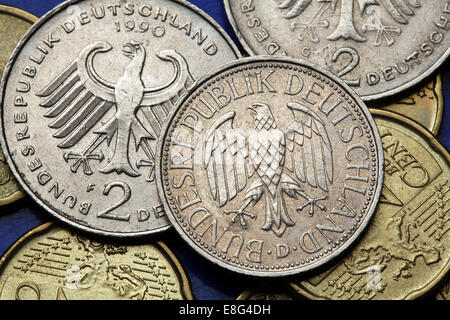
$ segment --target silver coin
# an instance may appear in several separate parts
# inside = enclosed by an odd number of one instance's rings
[[[330,261],[351,245],[368,225],[379,199],[383,178],[383,152],[379,132],[366,106],[353,90],[329,72],[312,64],[290,58],[259,56],[230,63],[201,79],[172,112],[158,142],[157,183],[159,193],[169,218],[177,231],[200,254],[223,267],[244,274],[273,277],[295,274],[311,270]]]
[[[240,41],[250,54],[286,55],[307,60],[319,65],[334,73],[354,89],[365,101],[383,98],[400,92],[418,83],[427,77],[441,65],[450,54],[450,0],[425,1],[421,0],[271,0],[264,1],[244,0],[224,0],[227,14]]]
[[[2,104],[1,119],[3,149],[14,174],[28,194],[54,216],[80,229],[102,235],[126,237],[155,233],[169,228],[170,224],[158,197],[155,182],[155,153],[157,138],[171,108],[199,77],[220,65],[240,57],[239,51],[219,25],[199,9],[182,0],[140,0],[109,2],[85,0],[65,2],[50,12],[36,24],[20,43],[6,69],[1,91]]]

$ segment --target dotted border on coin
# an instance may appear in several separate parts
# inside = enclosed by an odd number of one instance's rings
[[[163,147],[163,165],[162,167],[165,193],[173,213],[180,225],[198,247],[203,250],[207,249],[209,254],[213,254],[230,265],[234,264],[239,266],[257,270],[266,270],[264,271],[292,268],[312,262],[331,253],[340,245],[345,242],[356,229],[363,219],[372,200],[376,184],[376,173],[379,169],[377,163],[376,151],[373,137],[371,131],[354,99],[343,91],[341,87],[331,82],[330,80],[305,66],[294,66],[283,63],[261,63],[256,65],[242,66],[238,66],[206,82],[203,86],[192,93],[193,97],[189,97],[188,101],[178,109],[168,130],[167,137],[164,142]],[[173,133],[184,113],[193,102],[210,86],[234,74],[244,71],[263,68],[278,68],[291,70],[297,72],[301,72],[321,81],[336,91],[341,97],[350,102],[349,104],[358,117],[354,120],[359,120],[365,131],[371,150],[371,162],[372,172],[369,185],[370,185],[367,199],[351,228],[338,239],[333,242],[328,248],[322,249],[321,253],[316,253],[305,259],[284,264],[272,265],[255,265],[241,261],[235,258],[230,258],[208,246],[199,236],[192,232],[190,228],[184,221],[173,199],[168,176],[168,159]]]

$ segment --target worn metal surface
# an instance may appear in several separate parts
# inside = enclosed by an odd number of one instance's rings
[[[28,194],[54,216],[81,229],[99,234],[125,237],[147,234],[165,230],[170,226],[156,192],[154,170],[156,141],[170,109],[183,94],[202,75],[222,64],[236,59],[241,55],[225,32],[210,18],[194,6],[184,1],[141,1],[125,2],[119,5],[107,5],[100,2],[87,0],[67,2],[52,10],[32,28],[15,52],[11,64],[7,66],[2,84],[2,143],[6,157],[14,174]]]
[[[337,256],[355,241],[368,224],[377,204],[383,180],[383,158],[381,142],[378,131],[366,106],[352,90],[327,71],[301,61],[264,56],[245,59],[227,65],[203,78],[186,96],[172,113],[159,142],[157,156],[161,158],[157,165],[158,190],[169,217],[178,232],[196,251],[217,264],[234,271],[250,275],[273,277],[294,274],[314,269]]]
[[[450,256],[448,250],[450,244],[449,227],[449,180],[450,176],[449,163],[450,158],[448,153],[427,130],[406,118],[387,111],[371,110],[380,131],[385,155],[385,173],[384,184],[379,204],[372,223],[362,238],[350,252],[332,267],[306,280],[293,281],[292,285],[302,294],[313,299],[374,299],[389,300],[412,299],[423,297],[442,281],[450,266]]]
[[[418,90],[416,89],[414,93],[401,97],[399,96],[394,99],[390,99],[384,102],[376,102],[369,105],[377,108],[381,108],[404,116],[417,122],[427,129],[437,137],[442,122],[444,110],[444,98],[442,88],[442,83],[441,76],[437,75],[434,79]]]
[[[252,54],[264,54],[287,55],[308,60],[326,68],[342,78],[347,84],[351,85],[364,100],[375,100],[398,93],[422,81],[440,66],[450,54],[450,40],[448,36],[450,12],[450,2],[446,0],[427,1],[411,0],[331,0],[323,1],[301,0],[274,1],[224,0],[227,14],[238,37],[246,50]]]
[[[0,77],[3,72],[4,67],[17,44],[21,38],[25,33],[38,18],[30,13],[17,8],[3,5],[0,5]],[[0,151],[0,206],[9,204],[25,196],[24,192],[20,189],[19,185],[12,175],[1,150]]]
[[[162,300],[174,300],[193,299],[189,280],[181,264],[172,252],[164,243],[157,241],[128,245],[122,243],[106,242],[96,239],[88,238],[61,227],[48,223],[32,230],[18,240],[0,260],[0,300]]]

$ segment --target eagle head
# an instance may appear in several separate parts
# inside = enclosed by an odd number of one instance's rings
[[[122,51],[125,56],[131,59],[133,59],[140,56],[145,56],[145,49],[142,43],[135,41],[131,40],[123,44],[123,46]]]
[[[274,116],[273,115],[269,106],[269,105],[262,103],[256,103],[251,106],[247,107],[247,108],[251,113],[254,119],[255,127],[255,129],[260,130],[264,130],[262,129],[268,130],[272,128],[274,129],[277,127]]]

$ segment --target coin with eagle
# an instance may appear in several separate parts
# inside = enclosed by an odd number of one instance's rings
[[[89,0],[74,0],[63,3],[47,14],[32,27],[15,51],[6,69],[1,91],[1,115],[2,141],[6,158],[15,176],[25,191],[38,203],[57,218],[80,229],[102,235],[125,237],[139,236],[166,230],[170,225],[156,191],[155,181],[156,141],[171,109],[199,77],[216,67],[240,57],[239,51],[219,25],[199,9],[182,0],[137,0],[113,3]]]
[[[241,43],[250,54],[286,55],[307,60],[322,66],[334,73],[354,89],[365,101],[376,100],[397,94],[418,84],[432,74],[446,59],[450,54],[450,0],[427,1],[423,0],[270,0],[266,1],[242,0],[224,0],[227,15]]]
[[[336,257],[354,242],[367,226],[378,202],[383,180],[383,154],[379,132],[366,106],[353,90],[329,72],[312,64],[290,58],[260,56],[240,60],[226,65],[204,77],[180,102],[171,114],[158,143],[157,181],[158,191],[169,218],[181,236],[200,254],[223,267],[243,274],[272,277],[283,276],[309,271],[322,265]]]

